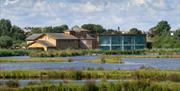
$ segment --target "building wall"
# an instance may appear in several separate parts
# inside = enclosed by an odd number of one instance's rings
[[[92,49],[92,40],[88,40],[84,39],[82,41],[81,39],[79,44],[80,48],[85,49]]]
[[[64,40],[65,39],[61,39],[57,40],[56,44],[57,42],[56,47],[58,49],[65,49],[69,48],[78,49],[79,48],[78,45],[78,40],[72,40],[68,39]]]
[[[35,41],[27,41],[27,45],[33,42]]]
[[[56,46],[56,39],[53,38],[45,34],[46,35],[44,35],[36,40],[42,40],[47,41],[52,44]]]
[[[103,35],[99,36],[99,48],[105,50],[123,50],[121,51],[126,50],[131,50],[144,49],[146,46],[146,36],[144,35]]]
[[[85,49],[93,49],[97,48],[97,40],[95,39],[81,39],[79,45],[80,48]]]
[[[35,49],[33,48],[37,49],[40,49],[47,50],[47,47],[42,45],[38,43],[34,43],[30,45],[29,44],[28,49]]]

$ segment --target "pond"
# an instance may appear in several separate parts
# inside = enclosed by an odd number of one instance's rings
[[[119,69],[126,70],[131,70],[138,69],[143,66],[158,68],[163,69],[179,69],[180,67],[180,58],[125,58],[123,59],[124,63],[122,64],[115,64],[103,63],[105,64],[97,63],[83,62],[83,60],[91,60],[96,59],[97,56],[75,56],[73,57],[64,57],[66,60],[66,58],[70,58],[74,60],[73,62],[20,62],[14,63],[12,62],[0,63],[0,69],[3,70],[7,70],[24,69],[81,69],[90,67],[95,68],[113,69],[115,70]],[[27,57],[22,57],[25,58],[29,58]],[[16,58],[15,56],[14,58]],[[17,58],[19,58],[18,56]]]
[[[35,84],[50,83],[85,83],[89,81],[97,82],[97,83],[105,80],[98,79],[84,80],[63,80],[59,79],[53,80],[10,80],[0,79],[0,86],[3,85],[7,84],[9,82],[13,82],[11,81],[18,83],[20,87],[21,85],[21,87],[26,86],[31,84]],[[129,80],[106,80],[106,81],[110,82],[125,81],[131,81]]]

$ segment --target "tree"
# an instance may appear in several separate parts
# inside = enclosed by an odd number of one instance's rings
[[[111,29],[109,29],[104,32],[102,33],[105,34],[122,34],[122,32],[120,31],[115,30]]]
[[[52,33],[56,32],[52,29],[54,28],[50,26],[48,27],[44,27],[43,29],[43,33]]]
[[[180,48],[180,40],[174,39],[176,38],[172,36],[168,33],[162,33],[161,36],[156,36],[152,39],[154,39],[153,47],[156,48]]]
[[[13,42],[12,38],[8,36],[1,36],[0,39],[0,48],[8,48],[12,46]]]
[[[57,26],[53,27],[53,32],[59,33],[63,33],[65,30],[69,29],[67,25],[63,24],[65,25]]]
[[[26,36],[24,31],[20,28],[14,25],[14,26],[11,27],[11,37],[16,41],[17,40],[21,40],[21,41],[25,40]]]
[[[158,24],[154,27],[153,27],[148,31],[150,32],[149,35],[150,37],[159,36],[164,33],[170,33],[170,30],[171,28],[167,21],[161,20],[163,21],[158,22]]]
[[[90,30],[90,32],[88,33],[95,34],[99,34],[105,32],[105,30],[101,25],[97,24],[85,24],[80,27],[88,30]]]
[[[38,27],[34,27],[36,28],[32,28],[31,32],[34,33],[42,33],[42,28]]]
[[[10,35],[11,33],[11,24],[10,20],[5,19],[1,19],[0,22],[0,36],[5,35]]]
[[[131,28],[128,33],[129,34],[142,34],[142,31],[137,29],[138,28]]]
[[[68,26],[64,24],[62,25],[53,27],[51,26],[40,28],[42,27],[36,27],[31,30],[31,33],[62,33],[69,28],[68,27]]]
[[[178,29],[174,32],[174,37],[179,40],[180,40],[180,28]]]

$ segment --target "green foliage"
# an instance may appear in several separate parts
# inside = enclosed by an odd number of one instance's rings
[[[21,59],[15,58],[16,59],[12,58],[2,58],[1,57],[0,62],[69,62],[69,60],[67,60],[60,58],[24,58],[26,59],[19,58]]]
[[[113,50],[112,51],[108,50],[72,50],[66,49],[68,50],[58,50],[43,52],[45,51],[34,52],[30,53],[29,56],[34,57],[59,57],[72,56],[85,55],[100,54],[112,55],[115,54],[143,54],[144,52],[144,50],[131,51],[127,51]]]
[[[106,63],[106,61],[105,57],[101,57],[100,61],[102,62],[100,63]]]
[[[25,31],[20,30],[22,29],[16,26],[12,26],[11,29],[11,35],[14,40],[25,40],[26,36],[24,32]]]
[[[10,34],[11,30],[11,24],[10,20],[2,19],[0,21],[0,36],[4,36],[5,35],[9,36],[11,33]]]
[[[102,33],[103,34],[122,34],[122,32],[120,31],[115,30],[111,29],[109,29]]]
[[[19,87],[19,83],[16,81],[8,81],[7,83],[6,81],[6,86],[10,88]]]
[[[33,28],[32,28],[31,32],[34,33],[42,33],[43,32],[42,29],[43,28],[37,27]]]
[[[85,60],[85,62],[89,62],[100,63],[123,63],[123,62],[120,56],[104,55],[100,55],[102,56],[98,56],[97,59],[93,60]]]
[[[142,34],[142,31],[136,28],[131,28],[128,33],[129,34]]]
[[[68,26],[64,24],[64,25],[57,26],[51,27],[53,26],[46,27],[40,28],[42,27],[36,27],[31,30],[32,33],[62,33],[69,28],[68,27]]]
[[[96,87],[95,81],[87,81],[85,85],[85,89],[87,89],[84,91],[99,91],[97,85]]]
[[[99,70],[98,68],[98,70],[90,68],[89,68],[86,70],[49,70],[12,70],[0,70],[0,78],[6,79],[10,79],[14,78],[19,79],[47,79],[47,77],[50,79],[74,79],[78,80],[83,79],[109,79],[114,80],[112,79],[121,80],[127,80],[131,79],[138,80],[143,80],[160,81],[169,81],[180,82],[180,74],[179,70],[160,70],[151,68],[147,68],[136,70]],[[43,77],[46,76],[46,78]]]
[[[92,34],[99,34],[105,32],[105,29],[103,28],[104,27],[98,24],[84,24],[80,27],[91,31],[89,32]]]
[[[0,39],[0,48],[8,48],[12,46],[13,45],[13,41],[11,37],[7,36],[1,36]]]
[[[152,44],[153,48],[180,48],[180,40],[177,38],[179,38],[178,35],[179,37],[179,32],[178,32],[179,30],[176,31],[174,35],[175,36],[170,35],[170,30],[171,28],[167,21],[163,21],[163,20],[161,21],[154,27],[149,30],[150,31],[149,36],[149,38],[150,36],[153,42]]]
[[[32,51],[26,50],[18,50],[4,49],[0,49],[0,56],[22,56],[27,55]]]
[[[156,36],[152,39],[154,40],[153,45],[154,48],[180,48],[180,40],[176,39],[174,39],[176,38],[172,36],[168,33],[164,33],[160,36]]]
[[[80,83],[51,83],[45,82],[47,83],[34,84],[22,87],[15,88],[15,90],[4,90],[5,89],[9,88],[7,87],[1,87],[0,90],[3,89],[3,90],[4,91],[179,91],[180,89],[179,87],[180,85],[179,83],[171,82],[154,82],[146,80],[142,80],[138,81],[126,81],[110,82],[102,81],[104,82],[97,83],[93,81],[89,81],[84,84]]]
[[[174,37],[178,40],[180,40],[180,28],[178,29],[174,32]]]
[[[171,28],[167,21],[161,20],[163,21],[158,22],[158,24],[154,27],[153,27],[148,31],[150,31],[150,35],[151,37],[158,36],[159,36],[163,33],[170,33],[170,30]]]
[[[73,56],[83,55],[84,54],[80,51],[76,50],[57,50],[55,51],[49,51],[45,52],[43,51],[37,52],[33,52],[29,54],[29,56],[34,57],[60,57]]]
[[[2,19],[0,21],[0,38],[1,36],[0,43],[0,47],[3,48],[8,48],[12,46],[14,44],[17,44],[17,42],[22,43],[22,41],[24,41],[26,37],[26,36],[23,30],[20,30],[22,29],[18,27],[14,25],[15,26],[12,26],[10,20]],[[13,43],[12,42],[13,40]]]

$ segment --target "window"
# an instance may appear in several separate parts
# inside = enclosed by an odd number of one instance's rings
[[[124,36],[124,44],[133,44],[133,36]]]
[[[112,50],[122,50],[121,47],[122,46],[112,46]]]
[[[110,47],[108,46],[100,46],[100,49],[105,50],[110,50]]]
[[[112,36],[112,44],[121,44],[122,40],[121,36]]]
[[[124,50],[133,50],[133,46],[124,46]]]
[[[100,38],[99,43],[102,44],[110,44],[110,37],[108,36],[100,36]]]
[[[135,46],[135,49],[144,49],[146,47],[142,46]]]
[[[144,36],[140,35],[139,36],[135,36],[135,40],[136,44],[144,44],[145,43],[145,39]]]

